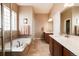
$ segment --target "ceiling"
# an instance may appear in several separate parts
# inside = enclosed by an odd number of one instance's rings
[[[49,12],[53,5],[52,3],[18,3],[19,6],[32,6],[34,10],[35,13],[38,13],[42,14],[43,13],[44,14],[49,13]]]

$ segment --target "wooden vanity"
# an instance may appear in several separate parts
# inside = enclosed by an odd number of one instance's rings
[[[75,43],[79,43],[74,41],[74,39],[72,39],[70,40],[70,38],[69,39],[62,39],[66,37],[61,37],[61,36],[54,36],[54,35],[50,35],[49,51],[50,50],[50,54],[51,54],[51,56],[76,56],[76,55],[79,55],[79,51],[78,52],[76,48],[78,47],[79,48],[78,46],[79,46],[79,45],[76,46]],[[67,41],[70,40],[70,42]],[[73,38],[73,37],[72,37]],[[74,43],[74,44],[73,44]],[[72,46],[73,45],[73,46]]]
[[[50,36],[50,42],[49,46],[50,54],[53,56],[62,56],[63,55],[62,52],[63,52],[62,49],[63,49],[61,44],[60,44],[52,38]]]
[[[49,40],[50,37],[48,36],[54,34],[51,32],[44,32],[44,38],[47,43],[49,43],[50,39]]]

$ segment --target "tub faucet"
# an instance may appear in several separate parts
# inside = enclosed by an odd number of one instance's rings
[[[20,47],[20,41],[16,41],[18,42],[18,47]]]

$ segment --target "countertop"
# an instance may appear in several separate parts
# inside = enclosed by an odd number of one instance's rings
[[[58,42],[63,46],[73,53],[74,54],[78,56],[79,56],[79,36],[77,36],[69,35],[68,39],[67,37],[64,36],[66,35],[49,35],[49,36]]]

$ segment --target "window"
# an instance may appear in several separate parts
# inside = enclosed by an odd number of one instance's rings
[[[16,12],[12,10],[12,30],[17,30],[17,13]]]
[[[3,20],[4,18],[3,23],[4,25],[3,26],[4,30],[10,30],[10,9],[8,7],[4,6],[3,11],[4,9],[3,16]]]
[[[4,6],[3,10],[4,10],[3,14],[4,22],[3,21],[4,26],[4,30],[10,30],[10,8],[9,8],[5,6]],[[11,26],[12,30],[17,30],[17,13],[16,12],[12,10],[12,14],[11,12],[12,16],[11,20],[12,22],[11,24],[12,28]]]

